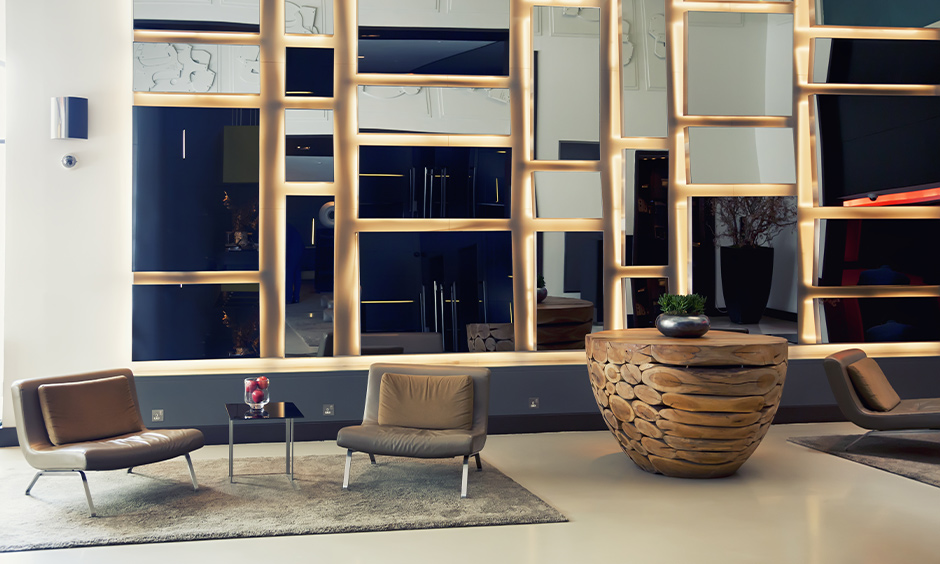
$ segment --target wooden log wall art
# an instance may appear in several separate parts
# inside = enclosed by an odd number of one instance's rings
[[[788,347],[787,340],[778,337],[711,330],[700,338],[685,339],[665,337],[655,329],[628,329],[593,333],[585,337],[588,374],[598,406],[608,427],[626,454],[644,471],[682,478],[717,478],[733,474],[755,450],[768,430],[778,407],[786,374]]]

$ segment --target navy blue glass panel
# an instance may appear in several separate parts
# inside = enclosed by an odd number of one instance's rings
[[[295,96],[333,97],[333,70],[334,66],[332,49],[288,47],[286,57],[286,95]]]
[[[471,75],[507,76],[509,64],[508,50],[509,40],[508,30],[492,29],[459,29],[376,27],[360,26],[358,48],[360,73]]]

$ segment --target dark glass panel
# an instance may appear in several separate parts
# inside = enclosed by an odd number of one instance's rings
[[[937,321],[940,316],[940,298],[888,298],[850,298],[817,300],[817,307],[821,307],[825,322],[825,330],[821,341],[825,343],[896,342],[912,341],[916,342],[940,340]]]
[[[258,141],[258,110],[232,109],[134,107],[134,125],[133,270],[138,271],[179,271],[258,270]]]
[[[288,196],[287,200],[286,273],[286,356],[329,356],[326,349],[331,346],[326,339],[333,331],[333,263],[334,249],[333,226],[333,196]]]
[[[508,75],[509,30],[486,29],[377,27],[359,26],[358,54],[359,58],[358,72],[365,73],[467,75]]]
[[[363,345],[402,347],[403,352],[463,352],[468,350],[467,326],[471,324],[506,324],[512,322],[512,282],[511,237],[508,232],[456,232],[397,233],[359,233]],[[418,349],[410,348],[413,343],[422,343]]]
[[[544,282],[544,295],[536,305],[538,350],[584,349],[584,336],[603,323],[604,296],[603,291],[603,232],[539,232],[537,236],[536,270],[539,284]]]
[[[668,151],[636,151],[635,160],[634,201],[631,206],[634,214],[632,239],[628,240],[632,248],[626,252],[626,265],[666,265],[668,260],[668,184],[669,170]]]
[[[623,280],[632,299],[632,314],[628,308],[627,321],[627,328],[646,328],[655,326],[655,319],[660,313],[658,301],[660,295],[668,292],[668,280],[664,278],[635,278]]]
[[[510,213],[511,150],[507,148],[465,147],[401,147],[361,146],[359,158],[360,168],[359,188],[360,218],[508,218]]]
[[[238,2],[183,2],[168,0],[134,0],[134,29],[147,30],[166,30],[212,32],[236,32],[259,33],[260,0],[242,0]]]
[[[334,66],[333,49],[288,47],[286,57],[286,96],[295,96],[333,97],[333,72]]]
[[[257,284],[226,285],[201,284],[197,285],[139,285],[133,287],[133,331],[132,360],[139,361],[215,359],[234,357],[257,357],[259,353],[259,289]]]
[[[940,41],[914,40],[843,39],[836,38],[831,40],[827,82],[835,83],[884,84],[937,84],[940,80]]]
[[[817,4],[817,22],[824,25],[845,26],[908,27],[925,27],[940,20],[940,4],[932,1],[918,0],[894,0],[887,2],[880,0],[823,0]]]

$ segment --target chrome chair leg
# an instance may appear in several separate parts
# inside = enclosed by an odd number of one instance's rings
[[[92,499],[86,477],[85,473],[82,471],[77,471],[81,477],[85,492],[90,512],[91,517],[96,517],[96,511]]]
[[[478,471],[482,471],[482,465],[480,455],[479,453],[474,454],[476,462],[477,469]]]
[[[41,476],[57,473],[66,473],[77,472],[81,477],[91,517],[96,517],[96,511],[92,499],[86,476],[84,472],[80,470],[48,470],[37,472],[24,493],[29,496],[31,490]]]
[[[344,476],[342,489],[348,490],[352,451],[352,450],[348,448],[346,456]]]
[[[44,473],[43,471],[38,471],[28,486],[25,492],[25,495],[30,495],[30,492],[32,488],[36,483],[38,480]]]
[[[370,453],[369,454],[371,464],[375,465],[376,464],[376,460],[374,454]]]
[[[128,468],[127,471],[128,474],[132,473],[132,471],[134,467],[132,466]]]
[[[467,496],[468,473],[469,467],[469,455],[465,455],[463,458],[462,475],[461,498],[466,498]]]
[[[198,485],[197,480],[191,458],[189,453],[184,454],[184,455],[189,468],[191,479],[193,485],[194,491],[198,491]]]

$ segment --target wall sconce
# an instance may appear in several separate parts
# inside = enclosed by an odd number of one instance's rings
[[[88,139],[88,98],[74,97],[52,97],[51,102],[51,139]]]

